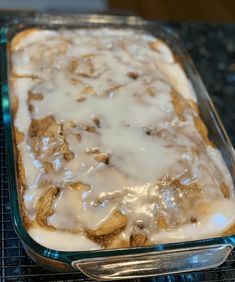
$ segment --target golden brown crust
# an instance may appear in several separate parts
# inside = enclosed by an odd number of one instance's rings
[[[167,222],[164,216],[163,215],[159,215],[157,219],[157,226],[159,230],[165,230],[169,227],[168,226]]]
[[[184,70],[183,61],[183,57],[178,54],[174,53],[173,52],[173,56],[175,63],[179,64]]]
[[[76,128],[77,125],[75,121],[69,120],[71,121],[65,121],[63,124],[63,131],[69,130],[73,128]]]
[[[76,139],[80,144],[81,140],[81,135],[82,134],[78,133],[77,133],[74,134]]]
[[[107,248],[125,248],[130,246],[130,245],[129,241],[118,238],[113,238],[115,239],[111,240],[110,244],[105,247]]]
[[[194,183],[187,185],[182,184],[179,179],[173,179],[169,178],[169,179],[162,180],[162,184],[159,185],[159,191],[160,195],[166,191],[170,193],[171,197],[174,198],[174,202],[178,208],[179,207],[182,212],[189,215],[185,220],[189,223],[192,223],[191,219],[190,214],[195,217],[196,221],[198,216],[196,209],[200,202],[202,194],[202,190],[198,183]],[[156,215],[156,226],[159,231],[165,230],[169,230],[172,225],[176,226],[181,224],[181,218],[177,212],[173,213],[169,213],[169,207],[163,207],[161,212]],[[161,206],[161,198],[157,203]]]
[[[14,79],[19,78],[23,78],[36,79],[40,79],[40,77],[35,75],[29,74],[18,74],[14,72],[12,72],[11,77]]]
[[[195,116],[194,119],[194,124],[196,128],[200,134],[202,138],[206,144],[211,146],[214,147],[216,146],[209,140],[207,127],[205,125],[201,118],[199,116]]]
[[[220,187],[220,189],[223,195],[226,199],[229,199],[230,197],[230,193],[228,185],[224,182],[221,182]]]
[[[205,202],[206,203],[202,203],[196,206],[195,208],[196,216],[201,217],[201,218],[205,216],[209,215],[209,211],[210,209],[209,204]]]
[[[67,142],[64,138],[62,130],[62,125],[58,124],[53,116],[49,115],[44,118],[40,119],[33,119],[30,124],[29,131],[30,142],[31,148],[37,158],[41,158],[44,153],[47,156],[52,155],[56,152],[60,152],[63,153],[63,158],[68,161],[72,159],[74,155],[69,149]],[[47,136],[49,140],[48,143],[49,145],[47,150],[43,150],[43,138]]]
[[[26,174],[25,169],[23,164],[23,160],[21,152],[18,150],[17,145],[23,141],[24,139],[24,134],[21,132],[15,127],[14,128],[13,132],[14,134],[15,148],[16,152],[17,164],[18,187],[19,192],[20,210],[22,219],[26,228],[29,228],[32,224],[32,222],[27,215],[23,201],[23,197],[26,187]]]
[[[14,127],[14,134],[16,145],[17,145],[23,141],[24,139],[24,133],[18,130],[18,128]]]
[[[95,133],[96,131],[96,127],[91,125],[85,125],[84,128],[84,130],[90,133]]]
[[[73,59],[72,57],[68,64],[67,69],[70,73],[74,73],[76,70],[79,64],[78,58],[73,57]]]
[[[172,95],[173,103],[176,113],[177,114],[179,119],[183,121],[185,120],[184,115],[185,111],[188,110],[193,110],[194,113],[193,117],[195,126],[205,143],[210,146],[215,148],[216,147],[213,142],[209,139],[208,132],[207,128],[199,115],[199,109],[195,101],[194,101],[190,99],[184,99],[180,94],[173,90]]]
[[[26,175],[21,152],[17,149],[17,163],[18,181],[18,185],[20,200],[20,205],[21,215],[26,228],[28,228],[31,226],[32,222],[27,215],[27,214],[24,203],[23,202],[23,196],[25,192],[26,186]]]
[[[165,44],[159,39],[157,39],[155,40],[148,43],[150,44],[148,44],[150,49],[154,50],[152,51],[157,51],[158,52],[159,51],[161,46],[163,45],[161,44]]]
[[[72,153],[69,149],[69,148],[68,144],[65,139],[64,142],[62,146],[61,145],[61,149],[63,152],[63,158],[67,161],[69,161],[74,158],[74,156],[73,151]]]
[[[105,223],[96,230],[87,230],[86,234],[88,238],[105,248],[114,248],[118,246],[123,246],[123,247],[127,245],[127,242],[123,242],[126,240],[122,240],[118,238],[118,236],[124,229],[127,223],[127,216],[123,215],[120,211],[115,211],[112,215]]]
[[[136,79],[140,76],[139,75],[137,72],[130,71],[132,72],[128,72],[127,75],[129,77],[135,80]]]
[[[19,185],[20,195],[23,196],[25,188],[26,182],[26,174],[25,169],[23,164],[23,160],[21,152],[18,150],[17,145],[23,141],[24,139],[24,134],[21,132],[15,127],[14,128],[14,133],[15,147],[17,154],[17,165],[18,179]]]
[[[88,54],[81,56],[79,59],[75,57],[71,59],[69,63],[68,64],[67,69],[70,74],[72,77],[72,79],[76,79],[75,80],[81,76],[92,78],[98,77],[104,70],[104,66],[102,63],[101,66],[98,62],[98,65],[95,61],[96,59],[96,55],[94,54]]]
[[[170,182],[170,187],[174,189],[177,189],[182,192],[186,192],[191,193],[196,195],[201,192],[201,189],[199,185],[200,184],[194,183],[187,185],[183,185],[180,181],[179,179],[175,179]]]
[[[16,114],[18,110],[19,104],[19,100],[17,96],[13,94],[11,96],[11,110],[13,117],[14,120],[16,115]]]
[[[199,114],[199,109],[197,104],[194,100],[190,99],[187,100],[187,101],[192,110],[195,110],[193,111],[197,114]]]
[[[42,120],[32,120],[29,131],[29,137],[34,140],[33,143],[34,149],[34,153],[39,156],[41,152],[40,151],[37,143],[41,138],[45,136],[49,137],[53,139],[58,137],[61,130],[61,126],[56,124],[54,117],[50,116]],[[14,137],[16,146],[17,158],[18,184],[20,195],[20,203],[22,218],[27,229],[32,225],[32,221],[28,218],[27,213],[24,207],[23,196],[25,191],[26,179],[26,175],[21,152],[17,149],[17,145],[24,140],[24,134],[15,127],[14,130]],[[58,193],[58,188],[53,188],[48,190],[46,194],[41,197],[38,201],[36,207],[36,222],[40,225],[44,227],[48,227],[46,221],[47,216],[51,215],[53,212],[51,208],[51,203]],[[65,141],[59,148],[64,152],[64,158],[68,160],[72,158],[73,156],[72,152],[69,151],[68,146]],[[49,174],[53,169],[53,165],[46,161],[43,163],[44,171]]]
[[[172,101],[175,111],[180,121],[185,121],[185,119],[184,115],[187,110],[193,110],[194,114],[193,117],[195,126],[205,143],[210,146],[215,147],[215,146],[210,140],[208,136],[208,132],[207,128],[202,120],[199,115],[199,110],[197,105],[194,101],[189,99],[185,99],[182,95],[175,90],[173,89],[171,93]]]
[[[49,162],[45,162],[44,161],[43,166],[45,173],[49,174],[50,173],[53,171],[53,165]]]
[[[132,234],[130,237],[130,246],[135,247],[145,246],[147,242],[147,236],[141,233],[135,233],[137,234]]]
[[[14,37],[11,41],[11,48],[12,50],[16,49],[23,39],[28,36],[34,32],[36,32],[40,30],[39,28],[29,28],[31,29],[27,29],[20,32],[15,35]]]
[[[33,119],[31,122],[29,129],[29,134],[30,138],[41,138],[46,136],[47,137],[54,138],[58,136],[58,132],[60,131],[60,127],[56,122],[55,118],[53,116],[49,115],[42,119]]]
[[[223,232],[224,233],[220,235],[225,236],[234,235],[235,233],[235,224],[232,225],[227,229]]]
[[[43,99],[43,95],[40,93],[35,93],[31,91],[29,91],[28,94],[28,101],[34,100],[38,100],[39,101]]]
[[[124,229],[119,229],[121,230],[117,230],[114,232],[109,234],[98,236],[93,235],[88,231],[86,234],[88,238],[101,246],[101,247],[106,248],[112,244],[112,243],[118,236],[123,230]]]
[[[17,156],[17,160],[18,176],[19,180],[22,188],[24,188],[26,184],[26,175],[25,168],[24,168],[22,155],[20,151],[19,150]],[[23,189],[22,191],[21,189],[21,194],[23,195],[25,189]]]
[[[80,181],[79,181],[69,184],[69,188],[70,187],[74,189],[77,189],[81,191],[88,191],[90,189],[90,185],[84,183]]]
[[[107,221],[96,230],[89,230],[86,232],[92,236],[100,236],[110,234],[126,226],[127,220],[127,216],[122,214],[120,211],[117,211],[112,214],[112,215]]]
[[[93,122],[94,122],[96,127],[99,128],[100,128],[100,119],[96,117],[94,119],[93,117]]]
[[[47,217],[53,214],[52,204],[55,199],[59,193],[59,188],[55,187],[52,187],[42,196],[38,199],[36,206],[36,220],[39,225],[43,227],[49,227],[47,223]],[[50,226],[50,228],[54,228],[52,227]]]
[[[148,95],[152,97],[156,96],[156,89],[154,87],[150,87],[146,90],[148,94]]]
[[[109,162],[109,158],[108,154],[103,153],[99,153],[99,154],[95,156],[95,160],[98,162],[102,162],[106,164],[110,163]]]
[[[30,144],[33,152],[38,157],[42,154],[43,150],[43,145],[42,138],[47,137],[49,138],[51,143],[55,141],[58,138],[61,131],[60,125],[56,123],[56,119],[52,116],[48,116],[44,118],[39,120],[33,119],[30,124],[29,129]]]
[[[179,120],[183,121],[185,120],[184,113],[184,112],[187,108],[187,104],[181,94],[180,94],[175,90],[173,89],[171,92],[172,102],[176,113],[179,119]]]

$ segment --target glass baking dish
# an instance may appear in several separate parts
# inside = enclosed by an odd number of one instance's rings
[[[124,17],[104,15],[60,15],[40,14],[33,17],[18,18],[1,28],[1,35],[0,52],[1,57],[2,101],[8,174],[13,224],[16,232],[21,240],[27,253],[32,259],[45,268],[60,271],[80,271],[93,279],[102,280],[111,280],[143,277],[211,268],[219,265],[225,261],[235,244],[235,235],[179,243],[161,244],[145,247],[90,251],[63,252],[45,248],[34,241],[28,234],[24,226],[20,215],[19,198],[17,186],[17,172],[12,127],[12,118],[10,110],[9,87],[9,51],[8,44],[17,32],[28,28],[37,27],[51,29],[68,28],[66,29],[110,27],[115,28],[143,30],[165,41],[172,49],[174,54],[181,63],[194,88],[197,98],[202,119],[208,127],[210,138],[218,147],[231,174],[235,185],[235,155],[234,150],[207,92],[194,66],[176,34],[164,26],[154,22],[143,20],[137,17]]]

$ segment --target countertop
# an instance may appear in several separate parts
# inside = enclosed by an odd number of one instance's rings
[[[205,85],[216,107],[224,125],[234,146],[235,146],[235,24],[214,24],[192,23],[183,23],[179,24],[169,24],[181,37],[183,42],[192,58]]]

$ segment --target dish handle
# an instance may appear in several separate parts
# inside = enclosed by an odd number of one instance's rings
[[[234,247],[231,245],[222,244],[224,245],[218,245],[194,248],[190,249],[183,249],[167,251],[158,251],[144,254],[142,253],[131,255],[130,254],[119,256],[94,258],[77,260],[72,262],[72,266],[76,269],[78,269],[86,275],[93,279],[100,280],[115,280],[154,276],[175,273],[199,270],[215,267],[223,263],[226,259]]]

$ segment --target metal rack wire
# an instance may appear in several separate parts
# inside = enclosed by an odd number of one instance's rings
[[[11,218],[11,211],[9,201],[9,196],[7,176],[7,170],[5,162],[4,139],[2,115],[2,111],[0,109],[0,181],[1,203],[0,220],[1,218],[1,273],[3,282],[14,281],[34,282],[35,281],[58,281],[62,282],[77,281],[92,281],[79,273],[75,272],[65,273],[53,273],[43,269],[34,263],[26,254],[21,243],[13,229]],[[209,282],[228,281],[230,282],[235,281],[235,252],[233,252],[222,266],[210,270],[183,274],[163,276],[146,279],[135,279],[136,281],[173,282],[188,282],[205,281]]]

